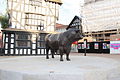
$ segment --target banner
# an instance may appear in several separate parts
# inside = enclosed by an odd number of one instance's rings
[[[110,54],[120,54],[120,41],[110,41]]]
[[[94,44],[94,49],[99,49],[99,44],[97,43]]]

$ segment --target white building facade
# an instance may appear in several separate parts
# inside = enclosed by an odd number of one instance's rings
[[[120,5],[120,0],[84,0],[84,4],[82,8],[83,22],[84,33],[85,32],[99,31],[108,30],[116,29],[120,29],[120,7],[119,3]]]
[[[40,30],[49,31],[53,31],[55,30],[55,26],[57,19],[58,21],[59,13],[59,8],[62,3],[61,0],[8,0],[8,11],[10,19],[11,24],[11,28],[21,29],[28,30],[28,29],[33,30]]]

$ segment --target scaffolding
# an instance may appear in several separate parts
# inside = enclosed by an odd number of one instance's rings
[[[86,1],[87,4],[83,4],[85,5],[81,8],[83,8],[83,13],[82,11],[83,16],[84,16],[82,21],[83,21],[84,30],[82,31],[84,31],[86,36],[89,37],[87,36],[94,38],[96,42],[97,41],[109,41],[110,39],[110,35],[115,35],[120,34],[120,12],[119,14],[120,7],[119,5],[120,1],[118,0],[89,0],[91,1],[87,0]]]

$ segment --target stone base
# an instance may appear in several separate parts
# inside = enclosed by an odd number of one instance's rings
[[[119,62],[116,61],[111,59],[98,57],[82,56],[71,56],[71,61],[66,61],[65,58],[63,62],[61,62],[59,61],[59,57],[57,56],[55,56],[55,59],[49,58],[51,59],[45,59],[45,56],[29,56],[25,57],[18,57],[5,59],[1,59],[0,62],[0,80],[120,80],[120,66]]]

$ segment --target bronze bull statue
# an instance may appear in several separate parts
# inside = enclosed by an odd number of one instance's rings
[[[63,61],[63,54],[66,53],[66,60],[69,61],[70,61],[69,56],[69,55],[71,48],[72,43],[79,40],[83,38],[83,36],[81,32],[80,34],[80,30],[75,28],[71,28],[66,31],[62,33],[54,34],[49,34],[45,37],[46,45],[46,59],[49,59],[49,55],[48,54],[49,50],[51,50],[52,58],[54,58],[55,51],[56,53],[57,51],[58,49],[60,53],[60,61]]]

